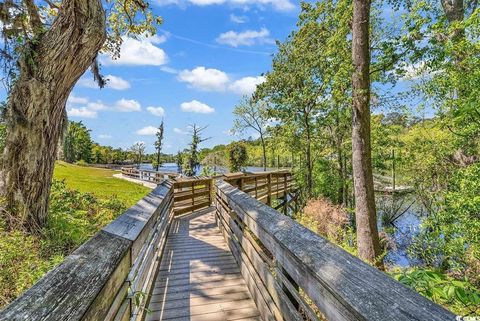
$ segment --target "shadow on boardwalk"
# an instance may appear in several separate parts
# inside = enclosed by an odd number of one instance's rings
[[[153,293],[148,306],[149,311],[146,320],[150,321],[169,320],[240,320],[244,319],[255,320],[261,320],[255,305],[250,296],[237,264],[215,222],[215,215],[213,208],[175,218],[172,225],[163,257],[155,283]]]

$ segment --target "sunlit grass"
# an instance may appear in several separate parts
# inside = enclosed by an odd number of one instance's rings
[[[105,169],[101,169],[74,165],[63,162],[57,162],[54,171],[54,178],[58,180],[64,180],[68,187],[83,192],[92,193],[100,198],[107,199],[115,196],[128,207],[132,206],[149,192],[149,189],[141,185],[113,177],[116,171]]]

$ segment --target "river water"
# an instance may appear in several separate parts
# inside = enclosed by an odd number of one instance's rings
[[[161,172],[175,173],[179,173],[179,169],[176,163],[163,163],[159,170]],[[261,167],[247,166],[246,168],[245,166],[245,171],[255,173],[259,172],[263,172],[263,167]],[[211,169],[215,171],[217,173],[226,173],[228,172],[227,168],[219,166],[214,167],[216,168],[211,167]],[[153,165],[149,163],[145,163],[140,165],[140,169],[145,170],[154,170]],[[201,164],[197,169],[196,174],[196,175],[200,175],[202,171],[203,168]],[[277,168],[267,168],[267,171],[270,171],[277,170]]]
[[[395,265],[403,267],[411,266],[414,262],[408,257],[407,251],[412,242],[413,238],[419,233],[421,221],[424,214],[424,210],[415,199],[414,195],[410,194],[397,195],[395,198],[390,195],[376,193],[378,224],[379,231],[385,231],[391,239],[393,245],[386,256],[386,263],[390,265]],[[175,173],[179,173],[179,169],[176,163],[164,163],[158,170],[162,172]],[[244,169],[249,172],[262,172],[264,168],[248,166]],[[154,170],[151,163],[140,164],[140,169],[147,170]],[[215,167],[216,173],[226,173],[228,169],[221,167]],[[201,165],[196,172],[198,176],[202,170]],[[268,168],[268,172],[277,168]]]

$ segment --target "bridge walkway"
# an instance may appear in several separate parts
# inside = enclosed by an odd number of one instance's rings
[[[152,295],[148,304],[148,312],[146,320],[151,321],[169,320],[176,321],[181,321],[250,320],[261,320],[255,304],[251,298],[247,287],[236,262],[225,241],[215,221],[215,208],[210,208],[203,210],[175,218],[171,226],[170,231],[162,261],[159,267]]]

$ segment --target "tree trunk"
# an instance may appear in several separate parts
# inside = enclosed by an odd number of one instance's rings
[[[156,169],[157,173],[159,171],[160,163],[160,153],[161,153],[159,149],[157,152],[157,160]]]
[[[266,145],[263,136],[263,134],[260,135],[262,147],[263,159],[263,170],[266,171],[267,167],[267,158],[266,153],[267,155],[266,149]]]
[[[354,70],[352,77],[353,95],[353,120],[352,137],[353,153],[352,157],[355,195],[355,209],[357,232],[358,253],[360,258],[381,267],[383,263],[376,260],[380,254],[380,246],[377,225],[371,158],[370,125],[370,75],[369,21],[371,4],[369,0],[354,0],[352,51]]]
[[[311,137],[310,126],[308,120],[306,120],[306,133],[307,137],[306,144],[306,152],[307,172],[307,190],[308,196],[311,196],[313,188],[313,173],[311,151]]]
[[[30,45],[30,55],[22,55],[19,61],[20,76],[9,95],[6,114],[8,130],[3,158],[2,173],[3,192],[6,200],[7,212],[15,214],[8,217],[9,225],[19,223],[27,227],[30,231],[35,232],[45,224],[52,176],[59,138],[66,123],[66,114],[65,107],[66,101],[75,83],[93,62],[105,39],[105,14],[100,0],[64,0],[57,17],[48,31],[39,35],[37,45]],[[25,56],[34,56],[33,62],[28,60]]]

